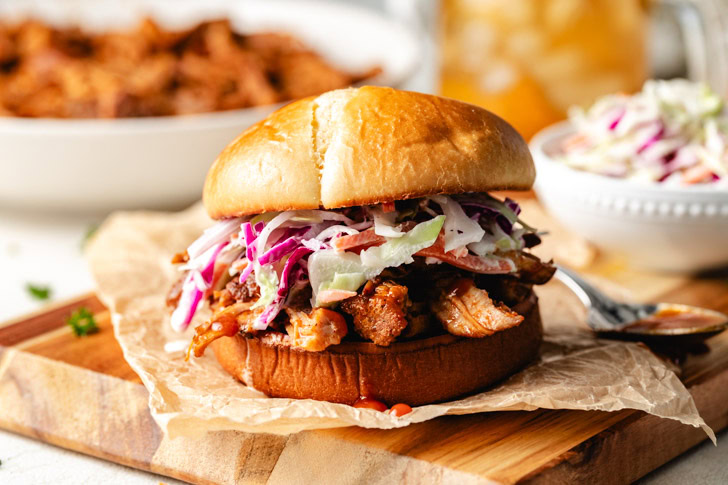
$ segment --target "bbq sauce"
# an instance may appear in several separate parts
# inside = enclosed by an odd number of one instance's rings
[[[237,334],[240,330],[240,325],[237,320],[237,315],[231,313],[224,315],[218,314],[215,321],[209,321],[196,327],[195,332],[186,354],[185,361],[188,361],[191,354],[197,357],[201,357],[204,353],[206,348],[215,340],[221,337],[231,337]]]
[[[392,406],[392,407],[389,411],[390,414],[395,416],[400,417],[411,412],[412,412],[412,408],[406,404],[400,403]]]
[[[378,400],[371,398],[361,396],[352,406],[356,408],[360,408],[373,409],[382,412],[386,412],[396,417],[400,417],[411,412],[412,408],[408,405],[403,403],[394,404],[389,410],[386,404]]]
[[[352,406],[356,408],[360,408],[373,409],[378,411],[383,412],[387,410],[386,404],[382,402],[372,398],[364,397],[360,397]]]
[[[707,328],[719,325],[725,322],[725,318],[717,314],[706,312],[702,312],[678,306],[669,306],[659,310],[654,314],[639,321],[635,322],[624,328],[624,331],[636,333],[645,332],[654,332],[686,329],[696,329]]]
[[[619,331],[601,332],[603,336],[616,339],[642,342],[656,353],[678,365],[683,364],[689,355],[697,355],[707,353],[710,349],[703,341],[723,331],[721,324],[726,323],[726,318],[717,312],[705,311],[681,305],[661,305],[655,314],[635,322]]]

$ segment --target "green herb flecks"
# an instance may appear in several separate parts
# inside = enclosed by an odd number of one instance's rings
[[[51,287],[47,285],[41,285],[30,283],[26,283],[26,289],[32,298],[40,301],[47,300],[51,297],[52,293]]]
[[[90,240],[94,235],[99,227],[98,224],[92,224],[90,225],[89,225],[81,241],[81,249],[84,249]]]
[[[79,337],[89,335],[98,332],[99,328],[95,321],[92,313],[86,307],[80,307],[71,314],[66,323],[70,325],[75,335]]]

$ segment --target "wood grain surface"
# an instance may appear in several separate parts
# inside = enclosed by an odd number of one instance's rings
[[[197,442],[182,438],[171,440],[163,436],[147,409],[147,392],[123,359],[106,311],[96,298],[91,295],[0,326],[0,426],[50,443],[120,463],[196,483],[353,483],[357,482],[452,483],[623,483],[635,480],[705,439],[703,431],[631,410],[617,413],[573,411],[504,412],[463,416],[450,416],[396,430],[370,430],[352,427],[279,436],[233,432],[212,433]],[[598,271],[627,286],[639,298],[700,305],[728,312],[728,273],[706,275],[696,278],[656,277],[603,266]],[[690,390],[703,417],[716,431],[728,426],[728,333],[709,340],[711,352],[689,357],[683,366],[682,378]],[[76,338],[63,322],[80,305],[94,310],[101,332],[85,338]],[[202,455],[215,458],[200,461]]]

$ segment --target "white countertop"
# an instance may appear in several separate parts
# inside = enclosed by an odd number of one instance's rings
[[[3,210],[0,213],[0,263],[3,276],[0,280],[0,293],[3,297],[3,305],[0,305],[0,322],[32,312],[52,301],[62,301],[92,290],[92,281],[83,259],[82,248],[86,234],[102,220],[102,216],[76,216],[11,212]],[[39,301],[33,298],[25,286],[29,284],[50,287],[52,297],[47,301]]]
[[[135,485],[145,485],[162,483],[170,485],[184,483],[175,480],[126,467],[71,451],[58,448],[21,436],[0,430],[0,482],[7,485],[24,484],[72,484],[79,485],[83,484],[96,485],[100,483]]]

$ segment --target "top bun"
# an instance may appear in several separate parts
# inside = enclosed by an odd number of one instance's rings
[[[455,100],[383,87],[366,86],[332,91],[319,96],[306,98],[287,105],[246,130],[224,149],[208,172],[203,193],[203,200],[209,215],[216,219],[283,210],[333,208],[373,204],[441,193],[448,194],[497,190],[527,190],[533,185],[535,170],[527,145],[521,136],[505,121],[484,109]]]

